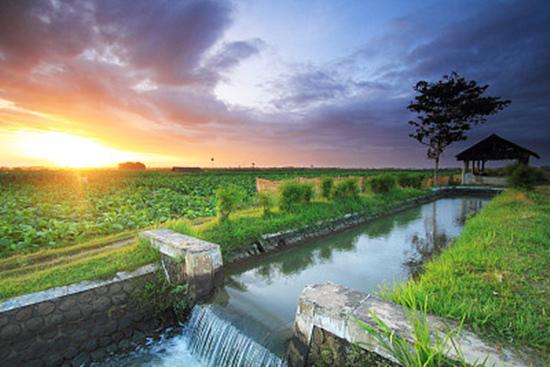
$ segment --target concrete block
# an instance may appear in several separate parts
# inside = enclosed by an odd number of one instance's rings
[[[319,328],[349,343],[358,345],[369,352],[373,352],[382,357],[396,362],[389,352],[384,350],[375,338],[371,336],[359,326],[359,321],[377,327],[373,313],[399,334],[409,341],[413,341],[413,331],[401,306],[393,303],[382,300],[365,293],[359,292],[331,283],[307,286],[300,297],[294,324],[294,334],[289,345],[288,362],[289,367],[304,366],[306,360],[308,365],[315,361],[308,360],[309,349],[320,349],[315,345],[316,339],[312,338],[314,329]],[[471,364],[482,361],[487,357],[487,365],[499,367],[524,366],[529,365],[513,354],[510,350],[492,345],[482,340],[477,336],[469,331],[462,329],[454,339],[461,347],[463,357],[467,363]],[[455,328],[456,324],[438,317],[428,315],[428,322],[432,330],[439,330],[442,334],[447,332],[450,328]],[[449,345],[447,357],[456,360],[457,356],[453,348]]]
[[[219,245],[181,234],[172,231],[167,229],[157,229],[142,232],[141,236],[149,240],[153,246],[157,247],[161,253],[161,260],[163,268],[167,277],[168,281],[174,284],[179,284],[185,282],[189,284],[191,297],[196,299],[201,298],[211,293],[216,286],[220,285],[223,280],[223,263]]]

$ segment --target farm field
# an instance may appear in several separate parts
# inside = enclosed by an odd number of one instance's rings
[[[175,218],[189,218],[208,217],[216,215],[214,191],[221,185],[235,184],[247,191],[243,206],[253,203],[256,177],[278,180],[300,177],[343,176],[366,176],[380,174],[385,170],[296,169],[244,170],[210,170],[198,173],[179,173],[167,171],[138,171],[88,170],[0,171],[0,257],[6,257],[15,253],[32,252],[40,249],[70,245],[101,236],[116,234],[165,222]],[[428,176],[430,171],[424,171]]]

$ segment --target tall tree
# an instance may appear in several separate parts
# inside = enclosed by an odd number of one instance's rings
[[[467,140],[466,132],[473,126],[486,123],[487,116],[495,114],[512,102],[499,97],[485,96],[484,94],[489,85],[480,86],[475,80],[467,80],[455,72],[448,75],[444,75],[442,80],[435,82],[420,81],[414,86],[414,90],[418,93],[407,107],[407,109],[418,114],[417,119],[408,122],[416,130],[409,136],[427,146],[427,158],[435,160],[434,177],[434,183],[437,184],[440,158],[446,148],[454,142]]]

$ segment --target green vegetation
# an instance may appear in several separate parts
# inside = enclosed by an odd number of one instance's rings
[[[223,257],[226,261],[242,249],[260,239],[262,235],[295,228],[316,225],[320,221],[338,218],[346,214],[354,212],[366,213],[373,215],[381,214],[398,206],[405,200],[427,194],[429,191],[425,189],[398,189],[383,195],[360,195],[357,200],[335,201],[315,200],[308,204],[304,203],[293,206],[294,210],[290,212],[275,211],[268,217],[263,217],[260,211],[250,211],[245,214],[236,213],[231,220],[223,223],[209,221],[197,226],[190,226],[189,221],[185,219],[178,220],[167,223],[168,228],[186,234],[191,234],[198,237],[221,245]]]
[[[2,282],[0,282],[0,299],[10,298],[23,294],[78,282],[83,280],[108,279],[121,270],[132,271],[144,265],[158,261],[159,257],[158,251],[150,247],[148,243],[141,241],[136,241],[131,245],[110,250],[105,250],[96,255],[72,261],[66,261],[58,265],[52,266],[22,274],[7,276],[2,275]]]
[[[358,199],[360,191],[358,183],[356,179],[350,178],[337,183],[334,187],[331,195],[334,200],[338,200],[340,201],[345,200],[349,200]]]
[[[401,173],[396,176],[397,178],[397,184],[402,187],[418,188],[422,187],[423,181],[425,180],[425,176],[421,174],[409,173]]]
[[[209,170],[197,173],[187,173],[163,171],[68,170],[46,170],[40,171],[0,170],[0,258],[23,252],[34,252],[45,248],[62,247],[99,237],[163,223],[171,219],[184,217],[190,219],[216,216],[216,189],[232,184],[241,187],[246,193],[242,205],[254,204],[255,196],[255,177],[277,180],[305,177],[371,176],[392,170],[299,169],[258,169],[254,170]]]
[[[309,203],[313,196],[313,185],[306,183],[292,182],[292,181],[283,184],[280,189],[280,198],[279,207],[281,211],[285,212],[290,213],[295,211],[305,204]]]
[[[322,177],[320,188],[321,186],[321,196],[327,200],[331,198],[331,195],[334,184],[334,179],[331,177],[324,177],[323,179]]]
[[[546,359],[550,348],[549,317],[550,275],[550,191],[525,192],[510,190],[494,199],[476,216],[468,220],[463,232],[452,246],[431,262],[426,265],[424,273],[419,278],[383,291],[384,296],[403,305],[412,297],[421,303],[428,296],[427,308],[428,312],[458,320],[462,319],[474,331],[485,335],[501,343],[534,348]]]
[[[376,324],[376,328],[359,320],[355,320],[360,327],[375,338],[381,346],[393,356],[402,366],[413,367],[449,367],[456,366],[471,367],[486,366],[486,361],[476,361],[473,365],[465,363],[460,345],[455,340],[461,329],[461,324],[455,328],[448,328],[444,333],[440,330],[430,328],[427,316],[427,300],[422,304],[417,304],[416,298],[408,298],[403,308],[408,322],[411,327],[412,342],[408,341],[405,337],[397,333],[373,312],[371,314]],[[453,361],[445,356],[452,355],[460,356],[458,361]]]
[[[158,316],[163,314],[171,308],[177,316],[185,316],[190,307],[187,296],[189,292],[189,288],[188,284],[183,284],[173,285],[169,283],[161,270],[157,271],[155,279],[147,282],[136,291],[135,298],[138,304],[145,304],[152,305],[153,312]]]
[[[396,188],[396,179],[394,175],[386,174],[381,175],[372,177],[369,181],[369,185],[372,192],[377,194],[382,193],[388,193]]]
[[[246,194],[242,188],[234,184],[230,184],[230,185],[218,188],[216,194],[218,217],[221,223],[228,219],[230,214],[235,211],[245,198]]]
[[[256,195],[256,206],[250,206],[255,201],[244,183],[240,186],[231,182],[250,182],[254,191],[254,179],[250,180],[252,173],[244,172],[221,171],[228,183],[224,188],[233,185],[246,192],[246,196],[238,203],[231,194],[232,206],[236,202],[245,208],[232,213],[226,211],[226,217],[231,213],[231,219],[220,223],[212,216],[196,218],[192,216],[174,217],[163,222],[161,226],[220,244],[226,261],[245,247],[258,240],[265,234],[301,227],[315,225],[320,221],[336,218],[352,212],[362,212],[375,216],[399,205],[405,200],[427,194],[429,190],[409,189],[399,189],[383,195],[359,194],[357,200],[313,200],[313,186],[308,184],[299,186],[299,195],[289,199],[291,211],[286,212],[273,208],[275,201],[272,193]],[[64,242],[41,245],[34,243],[15,252],[8,246],[0,249],[0,276],[3,280],[0,286],[0,299],[8,298],[27,293],[86,280],[107,278],[119,271],[131,271],[142,265],[156,261],[158,254],[135,240],[137,230],[127,229],[114,234],[72,244]],[[175,184],[175,180],[203,182],[221,182],[209,172],[192,175],[162,172],[131,172],[99,171],[107,176],[102,178],[97,171],[92,171],[88,174],[90,187],[82,188],[81,200],[91,200],[93,193],[85,191],[93,187],[100,187],[102,183],[108,186],[107,178],[118,177],[128,185],[138,185],[129,182],[130,178],[146,183],[153,189],[158,179],[161,186],[164,181]],[[47,187],[53,183],[42,182],[47,178],[62,177],[56,186],[60,193],[66,187],[59,183],[69,179],[62,175],[75,175],[84,171],[56,172],[0,172],[0,180],[8,185],[0,187],[2,198],[9,196],[10,190],[16,190],[17,185],[35,185],[40,188],[40,182]],[[24,218],[20,218],[13,223],[7,223],[5,217],[0,218],[0,232],[6,233],[17,227],[17,233],[22,232]],[[52,197],[52,203],[38,203],[41,208],[49,206],[63,208],[64,203],[59,192]],[[349,176],[350,171],[331,170],[322,173]],[[117,185],[111,187],[113,198],[125,189]],[[155,201],[153,195],[142,200],[150,205],[162,205]],[[120,217],[112,216],[113,221],[122,220],[126,214],[130,213],[128,208],[124,208]],[[46,227],[52,224],[46,216],[36,220]],[[146,228],[161,225],[157,220],[151,224],[141,223],[138,228]],[[357,174],[367,175],[377,171],[351,171]],[[91,179],[95,173],[99,182],[92,184]],[[283,171],[274,170],[280,178],[284,178]],[[311,174],[307,171],[292,171],[292,174],[304,173]],[[67,217],[67,223],[79,217]],[[215,201],[215,189],[210,196]],[[225,200],[227,195],[220,195],[220,200]],[[11,242],[13,237],[1,237]],[[56,228],[47,229],[54,233]],[[105,210],[110,210],[110,206],[105,206]]]
[[[274,200],[273,196],[268,193],[264,192],[261,192],[257,193],[257,205],[261,207],[263,212],[264,217],[265,216],[269,216],[270,215],[275,204],[275,200]]]
[[[537,183],[541,183],[545,181],[544,173],[539,169],[523,164],[515,164],[511,165],[507,165],[504,169],[509,185],[514,188],[519,189],[528,190],[532,190]]]

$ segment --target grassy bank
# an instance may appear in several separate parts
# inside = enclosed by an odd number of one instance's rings
[[[273,211],[269,216],[263,216],[260,210],[253,210],[238,214],[233,217],[228,222],[219,223],[215,220],[196,226],[191,225],[189,221],[179,220],[167,223],[167,227],[178,232],[191,235],[220,245],[225,261],[229,260],[238,252],[261,238],[262,235],[296,228],[300,228],[316,224],[317,222],[341,217],[347,213],[360,212],[365,212],[369,215],[378,215],[399,206],[406,200],[415,198],[429,193],[430,189],[397,189],[388,193],[375,195],[371,194],[362,194],[356,200],[338,201],[317,200],[303,206],[293,213],[283,213],[279,211]]]
[[[120,248],[103,251],[99,254],[32,271],[25,273],[2,277],[0,284],[0,300],[54,287],[76,283],[83,280],[106,279],[113,277],[118,271],[132,271],[142,266],[159,260],[159,254],[157,250],[152,248],[148,244],[141,241],[136,241],[130,245]]]
[[[493,199],[478,215],[468,221],[463,232],[453,245],[440,256],[426,266],[425,271],[421,277],[383,292],[384,296],[401,304],[411,295],[421,303],[427,298],[428,312],[458,320],[464,318],[465,323],[474,331],[503,344],[534,348],[543,359],[547,359],[550,348],[550,266],[550,192],[540,190],[530,193],[510,190]]]

